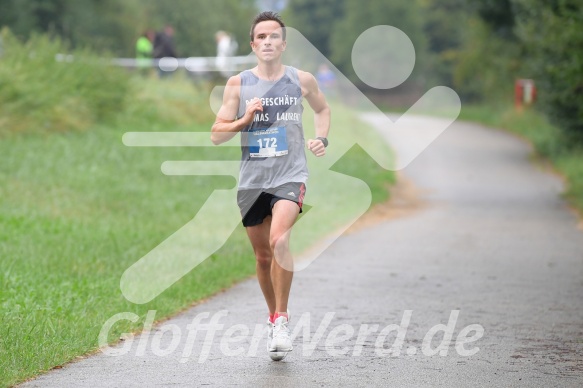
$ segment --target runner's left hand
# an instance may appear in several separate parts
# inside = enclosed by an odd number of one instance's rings
[[[325,155],[326,153],[326,149],[322,141],[318,139],[309,139],[307,142],[307,146],[310,151],[317,157],[320,157]]]

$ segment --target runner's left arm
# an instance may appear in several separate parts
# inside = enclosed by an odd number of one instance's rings
[[[302,93],[304,97],[308,102],[310,106],[314,111],[315,128],[316,138],[320,137],[327,138],[329,132],[331,111],[324,95],[318,86],[316,79],[311,73],[300,71],[298,73],[302,89]],[[325,155],[326,152],[324,143],[318,139],[309,139],[307,142],[307,147],[318,157]]]

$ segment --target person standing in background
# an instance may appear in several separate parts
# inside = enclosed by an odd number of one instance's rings
[[[215,38],[217,45],[217,53],[216,64],[217,68],[222,76],[226,78],[230,77],[233,73],[232,69],[230,69],[231,61],[229,59],[235,55],[237,51],[238,47],[237,43],[231,35],[224,31],[219,31],[215,34]]]
[[[157,34],[154,41],[154,48],[153,50],[154,58],[159,60],[168,57],[177,58],[178,56],[175,45],[174,40],[174,36],[175,32],[173,27],[170,25],[166,25],[163,31]],[[172,73],[172,71],[165,71],[158,67],[160,79]]]
[[[136,66],[142,75],[147,75],[148,71],[152,64],[153,54],[153,44],[155,37],[155,33],[152,29],[148,29],[140,36],[136,42]]]

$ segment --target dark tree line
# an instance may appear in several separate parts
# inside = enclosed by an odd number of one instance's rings
[[[181,56],[212,56],[217,52],[214,36],[217,30],[224,30],[233,34],[239,42],[240,46],[247,41],[249,23],[256,11],[254,0],[175,0],[169,1],[145,0],[0,0],[0,26],[8,26],[17,37],[26,39],[34,33],[45,33],[61,38],[75,48],[85,47],[119,56],[130,57],[134,55],[134,47],[137,37],[148,28],[160,30],[167,24],[172,24],[176,31],[175,39],[178,51]]]
[[[583,0],[391,0],[290,0],[286,12],[291,24],[297,28],[326,55],[347,74],[352,74],[350,60],[351,44],[361,32],[376,24],[389,24],[400,28],[411,38],[417,50],[416,79],[426,87],[437,84],[453,86],[465,102],[494,101],[511,101],[514,82],[517,78],[533,78],[539,90],[537,108],[547,113],[548,117],[563,129],[569,143],[583,144]]]
[[[510,100],[515,78],[534,78],[539,90],[539,106],[577,142],[583,143],[583,25],[583,0],[330,0],[288,0],[283,16],[288,24],[303,33],[314,45],[346,74],[355,79],[351,64],[351,45],[361,33],[370,27],[381,24],[393,25],[403,30],[415,45],[417,57],[416,68],[411,78],[424,89],[437,84],[453,86],[466,102]],[[248,53],[248,28],[253,15],[257,12],[255,0],[123,0],[0,0],[0,26],[7,26],[23,40],[35,33],[44,33],[61,38],[75,48],[85,47],[119,56],[133,56],[136,38],[147,28],[161,29],[168,22],[175,27],[177,48],[181,56],[210,56],[215,54],[214,33],[220,29],[233,33],[239,43],[239,53]]]

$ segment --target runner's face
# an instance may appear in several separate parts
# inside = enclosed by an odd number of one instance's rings
[[[270,21],[259,22],[255,27],[254,32],[254,38],[251,43],[251,47],[258,57],[259,59],[267,61],[279,58],[286,47],[286,43],[283,39],[281,26],[275,21],[268,20]]]

